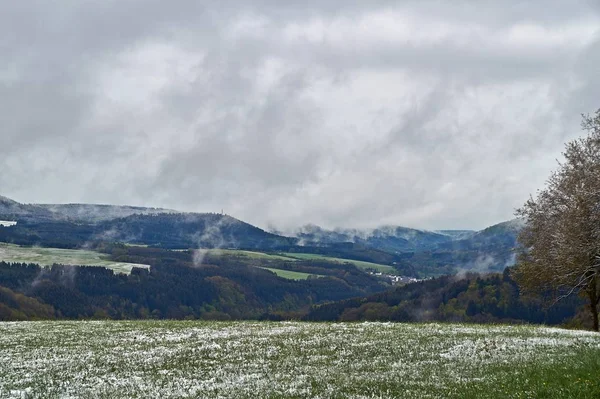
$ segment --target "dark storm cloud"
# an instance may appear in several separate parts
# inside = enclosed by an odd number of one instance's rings
[[[206,3],[194,1],[76,1],[57,4],[29,1],[8,3],[0,14],[0,112],[3,123],[0,135],[0,193],[25,202],[95,202],[161,206],[192,211],[225,211],[261,226],[291,227],[310,222],[331,226],[373,226],[385,223],[430,228],[477,228],[512,217],[513,209],[544,183],[565,141],[579,134],[579,115],[597,109],[600,10],[596,2],[532,1],[501,2],[266,1]]]

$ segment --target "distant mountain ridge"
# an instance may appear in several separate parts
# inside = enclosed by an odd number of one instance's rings
[[[304,225],[288,235],[278,231],[269,232],[227,215],[211,213],[183,213],[168,209],[128,206],[84,204],[22,204],[0,195],[0,221],[19,221],[16,226],[0,230],[0,241],[24,244],[66,247],[79,247],[88,242],[107,241],[141,244],[173,249],[202,248],[252,249],[261,251],[304,252],[392,265],[397,269],[399,274],[418,276],[425,276],[455,273],[462,270],[499,271],[514,263],[514,249],[523,221],[516,219],[494,225],[480,231],[460,230],[427,231],[399,226],[382,226],[371,229],[326,229],[316,225]]]
[[[436,230],[435,233],[437,233],[448,236],[452,237],[454,239],[464,239],[469,237],[476,233],[476,231],[472,230]]]
[[[149,215],[147,214],[180,213],[174,210],[161,208],[145,207],[121,205],[85,204],[80,204],[74,203],[72,204],[42,204],[36,205],[55,214],[63,216],[69,219],[93,222],[103,221],[130,216],[136,214]]]
[[[288,247],[295,244],[295,240],[270,233],[228,215],[212,213],[184,213],[169,209],[129,206],[86,204],[22,204],[5,197],[0,197],[0,220],[18,221],[17,225],[9,230],[5,230],[2,234],[8,234],[8,238],[0,238],[15,243],[30,245],[40,245],[64,247],[79,247],[87,242],[108,241],[149,245],[170,248],[239,248],[268,250],[278,247]]]
[[[373,229],[340,229],[328,230],[315,225],[306,225],[290,234],[299,239],[299,244],[309,246],[329,246],[345,242],[357,244],[393,254],[399,259],[394,263],[401,273],[408,275],[424,275],[451,274],[460,271],[476,270],[481,272],[492,271],[502,271],[505,267],[513,265],[515,261],[514,249],[517,245],[517,235],[525,223],[519,219],[514,219],[488,227],[480,231],[462,230],[453,230],[431,231],[408,228],[400,226],[384,226]]]
[[[421,251],[435,248],[440,244],[472,237],[479,232],[468,230],[449,230],[431,231],[411,228],[400,226],[386,225],[371,229],[360,229],[338,228],[330,230],[313,224],[308,224],[287,234],[278,231],[274,233],[295,237],[300,240],[300,245],[318,245],[345,242],[349,242],[371,246],[378,249],[394,253],[400,253],[410,251]]]
[[[69,204],[23,204],[6,197],[0,195],[0,219],[16,219],[56,221],[60,221],[71,220],[85,222],[98,222],[139,214],[177,213],[175,210],[124,205],[82,204],[73,203]]]
[[[32,204],[22,204],[9,198],[0,195],[0,220],[34,219],[41,220],[51,220],[59,218],[60,216],[55,214],[41,206]]]
[[[172,248],[204,248],[257,249],[268,250],[280,247],[287,247],[294,244],[294,240],[289,238],[270,233],[228,215],[212,213],[160,213],[151,215],[137,214],[102,222],[98,225],[100,234],[96,236],[104,239],[129,243],[137,243]]]

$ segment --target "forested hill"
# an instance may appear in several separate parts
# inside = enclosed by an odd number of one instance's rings
[[[290,235],[298,238],[303,245],[310,246],[320,246],[344,242],[350,242],[380,250],[394,253],[426,250],[435,248],[439,244],[453,240],[458,236],[451,234],[445,234],[441,232],[414,229],[400,226],[383,226],[373,229],[338,229],[328,230],[316,225],[310,224],[289,232]],[[463,231],[463,235],[469,232]]]
[[[11,264],[0,261],[0,320],[47,318],[106,318],[117,319],[158,318],[181,319],[185,318],[224,319],[299,318],[301,310],[311,304],[348,298],[383,291],[390,287],[381,280],[350,265],[313,261],[293,261],[288,266],[296,270],[311,273],[312,277],[298,280],[283,278],[251,258],[246,260],[235,257],[209,257],[200,263],[194,255],[194,251],[175,251],[118,244],[103,248],[114,260],[152,265],[149,270],[134,268],[130,274],[116,274],[111,270],[100,267],[54,266],[45,269],[33,264]],[[278,267],[287,267],[283,262],[278,262]]]
[[[7,228],[0,227],[0,241],[22,245],[37,245],[61,248],[77,248],[101,242],[119,242],[177,249],[198,248],[225,248],[268,249],[292,245],[295,240],[275,235],[226,215],[216,214],[182,214],[166,213],[153,215],[135,215],[98,223],[87,223],[68,221],[37,221],[21,220],[17,225]]]
[[[583,310],[582,300],[574,297],[548,307],[549,303],[543,303],[541,298],[522,296],[508,268],[502,273],[483,275],[472,273],[460,278],[453,276],[445,276],[403,286],[387,292],[325,304],[313,306],[304,319],[314,321],[354,321],[358,320],[414,322],[433,321],[473,322],[481,323],[518,322],[554,324],[569,323],[580,328],[582,322],[578,317],[578,312]]]
[[[324,246],[344,242],[349,242],[392,253],[425,252],[429,251],[486,249],[492,247],[513,247],[516,242],[516,237],[524,223],[518,219],[514,219],[506,222],[499,223],[479,231],[463,230],[451,230],[431,231],[415,229],[399,226],[383,226],[373,229],[337,229],[329,230],[316,225],[306,225],[298,229],[290,231],[287,235],[297,238],[304,246]],[[277,234],[286,234],[276,231]]]
[[[516,244],[516,238],[525,223],[520,219],[514,219],[509,221],[500,223],[489,227],[477,232],[475,232],[467,237],[442,243],[437,246],[438,249],[471,250],[497,248],[513,248]]]
[[[39,204],[38,206],[70,220],[89,222],[97,222],[111,220],[117,218],[121,218],[137,214],[147,215],[152,214],[177,213],[177,211],[163,208],[153,208],[133,206],[119,205],[85,204]]]
[[[480,272],[491,271],[500,272],[515,262],[514,249],[517,244],[517,236],[523,224],[521,220],[516,219],[498,224],[479,231],[459,230],[450,230],[437,232],[413,229],[399,226],[385,226],[375,229],[339,229],[329,230],[313,225],[307,225],[290,233],[313,252],[344,248],[339,242],[346,241],[347,247],[366,248],[388,254],[400,274],[421,277],[434,276],[471,270]]]
[[[145,214],[176,213],[176,211],[162,208],[154,208],[131,206],[111,205],[89,204],[23,204],[6,197],[0,195],[0,220],[14,220],[35,222],[46,221],[69,221],[85,223],[91,223],[125,217],[136,214]]]
[[[139,243],[167,248],[223,248],[270,249],[293,245],[296,240],[273,234],[227,215],[210,213],[206,214],[185,214],[134,215],[101,223],[97,228],[104,240]]]
[[[120,242],[176,249],[199,248],[220,248],[307,253],[371,262],[393,266],[397,274],[415,277],[437,276],[466,270],[487,271],[500,271],[513,264],[517,234],[522,224],[518,220],[502,223],[477,232],[466,230],[432,231],[413,229],[400,226],[384,226],[374,229],[341,229],[329,230],[313,225],[304,226],[288,236],[263,230],[227,215],[204,213],[180,213],[165,209],[124,206],[78,204],[56,205],[21,204],[5,197],[0,197],[0,221],[18,221],[16,226],[0,228],[0,241],[18,244],[65,248],[77,248],[99,242]]]
[[[101,318],[124,319],[148,318],[259,319],[301,319],[309,321],[441,321],[489,323],[542,323],[552,325],[561,324],[576,327],[587,327],[586,320],[578,313],[584,309],[580,298],[572,297],[546,309],[540,298],[523,297],[508,272],[484,276],[472,274],[462,278],[447,276],[428,280],[369,295],[384,288],[373,278],[348,265],[335,266],[310,262],[301,267],[310,268],[323,276],[297,281],[280,278],[268,270],[240,264],[233,259],[194,267],[192,253],[137,247],[121,247],[118,252],[125,251],[128,261],[142,261],[152,264],[151,270],[134,269],[130,275],[118,275],[107,269],[94,267],[56,266],[46,270],[34,265],[0,263],[0,320],[64,318]]]
[[[22,204],[3,196],[0,196],[0,220],[12,221],[21,220],[28,220],[45,221],[62,219],[61,215],[57,215],[41,206],[35,205]]]

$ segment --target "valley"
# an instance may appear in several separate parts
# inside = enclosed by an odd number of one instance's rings
[[[541,323],[583,326],[578,316],[581,302],[570,301],[546,309],[540,299],[522,296],[508,269],[513,263],[517,235],[522,224],[514,219],[479,231],[453,230],[429,231],[397,226],[384,226],[373,229],[325,229],[311,224],[285,234],[275,231],[269,232],[225,214],[209,213],[184,213],[154,208],[84,204],[58,205],[22,204],[1,196],[0,201],[0,220],[16,220],[16,226],[0,226],[0,286],[10,300],[0,312],[0,320],[41,318],[178,319],[188,318],[225,320],[250,319],[334,321],[440,321]],[[460,271],[462,278],[449,277]]]
[[[27,205],[2,197],[0,201],[0,218],[19,222],[9,228],[0,225],[0,241],[27,246],[40,246],[69,249],[77,249],[85,245],[92,246],[102,242],[119,242],[131,245],[141,245],[176,250],[198,249],[226,251],[239,250],[238,255],[262,257],[266,260],[275,260],[278,255],[283,262],[288,259],[321,260],[333,262],[351,262],[359,268],[388,274],[419,278],[430,277],[470,270],[499,272],[514,262],[513,250],[520,225],[512,221],[501,223],[478,232],[458,230],[434,232],[397,226],[385,226],[371,230],[343,229],[328,230],[314,225],[302,227],[286,236],[281,232],[268,232],[227,215],[210,213],[183,213],[155,208],[80,204],[62,205]]]
[[[3,1],[0,17],[0,399],[600,399],[600,0],[560,1],[495,1],[95,1]]]

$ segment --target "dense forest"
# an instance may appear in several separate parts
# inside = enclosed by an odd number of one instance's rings
[[[309,253],[394,266],[400,275],[422,278],[455,273],[468,270],[501,272],[505,267],[513,264],[516,239],[520,225],[519,221],[504,222],[480,231],[426,231],[397,226],[383,226],[372,230],[342,229],[329,230],[310,225],[291,233],[269,232],[225,214],[209,213],[183,213],[165,209],[85,204],[50,205],[38,204],[22,204],[0,195],[0,220],[19,222],[14,226],[0,228],[0,241],[19,245],[61,248],[93,247],[99,243],[120,242],[170,249],[211,248],[245,249],[267,252],[290,252]]]
[[[446,276],[401,286],[391,290],[382,281],[359,270],[349,264],[333,264],[319,261],[281,262],[276,266],[324,276],[295,281],[281,278],[271,272],[251,265],[258,260],[247,259],[245,264],[235,257],[208,257],[203,264],[195,264],[192,251],[172,251],[155,248],[129,247],[122,245],[106,245],[101,249],[114,259],[152,264],[150,270],[134,268],[130,275],[116,274],[105,268],[56,265],[48,269],[33,265],[0,263],[0,320],[38,319],[123,319],[156,318],[181,319],[189,318],[210,319],[298,319],[314,321],[354,321],[361,320],[408,321],[444,321],[534,323],[582,325],[578,313],[582,305],[579,298],[573,298],[547,307],[542,298],[522,296],[507,268],[503,274]]]
[[[541,323],[554,325],[567,323],[578,325],[586,322],[581,320],[578,313],[582,308],[582,299],[574,297],[556,304],[539,296],[533,297],[521,295],[518,285],[511,277],[508,267],[502,274],[497,273],[485,275],[471,273],[460,277],[454,276],[445,276],[406,285],[387,292],[325,304],[313,306],[303,319],[314,321],[348,321],[367,320],[413,322],[418,321],[440,321],[490,323],[502,322],[513,323]]]
[[[293,269],[323,276],[299,281],[284,279],[267,270],[242,263],[234,258],[214,258],[210,264],[195,264],[192,251],[169,251],[165,249],[118,246],[104,248],[115,259],[151,264],[151,270],[134,268],[130,275],[116,274],[105,268],[56,265],[48,269],[34,265],[0,263],[0,285],[4,290],[1,319],[23,318],[19,311],[30,318],[46,318],[50,316],[58,318],[157,318],[254,319],[264,317],[296,317],[299,310],[312,304],[327,301],[333,301],[385,290],[390,286],[348,264],[328,264],[324,262],[294,262]],[[31,308],[40,310],[32,313]]]
[[[219,247],[255,249],[285,248],[293,245],[294,239],[275,235],[226,215],[208,213],[204,214],[171,214],[134,215],[95,223],[70,220],[20,220],[16,226],[8,227],[0,227],[0,241],[23,245],[38,245],[59,248],[77,248],[91,243],[116,241],[142,244],[164,248],[215,248]]]
[[[286,237],[270,233],[226,215],[216,214],[157,214],[153,215],[135,215],[96,223],[68,220],[37,221],[21,220],[16,226],[0,227],[0,241],[27,246],[39,246],[59,248],[88,248],[107,242],[121,242],[142,244],[158,248],[176,249],[199,248],[228,248],[267,251],[310,253],[328,256],[376,263],[393,266],[397,270],[397,274],[421,278],[455,273],[464,270],[487,270],[500,271],[512,264],[516,233],[499,229],[477,233],[467,239],[447,241],[442,243],[436,242],[434,249],[428,248],[403,252],[387,252],[366,242],[345,242],[317,243],[298,245],[298,238]]]
[[[582,301],[575,297],[551,307],[540,297],[523,296],[509,272],[520,224],[516,221],[502,223],[481,231],[429,232],[397,227],[376,229],[366,234],[356,230],[330,231],[315,227],[291,237],[270,233],[224,214],[189,214],[143,208],[123,207],[108,207],[114,218],[102,217],[105,207],[87,205],[57,206],[23,205],[2,197],[1,202],[5,220],[18,220],[17,226],[0,227],[0,241],[26,246],[92,249],[103,253],[113,261],[151,265],[150,270],[134,268],[130,275],[118,274],[105,268],[56,265],[45,269],[37,265],[0,263],[0,320],[64,318],[70,319],[91,318],[132,319],[142,318],[259,319],[298,319],[322,321],[378,320],[413,321],[522,322],[579,325]],[[331,261],[239,256],[233,250],[217,257],[207,252],[198,259],[196,251],[189,248],[224,248],[254,250],[276,254],[281,252],[314,254],[393,266],[397,275],[420,277],[439,277],[393,288],[388,278],[372,275],[350,264]],[[280,277],[264,267],[311,274],[307,280],[291,280]],[[481,275],[468,271],[490,271],[505,272]],[[448,276],[461,270],[461,278]]]

